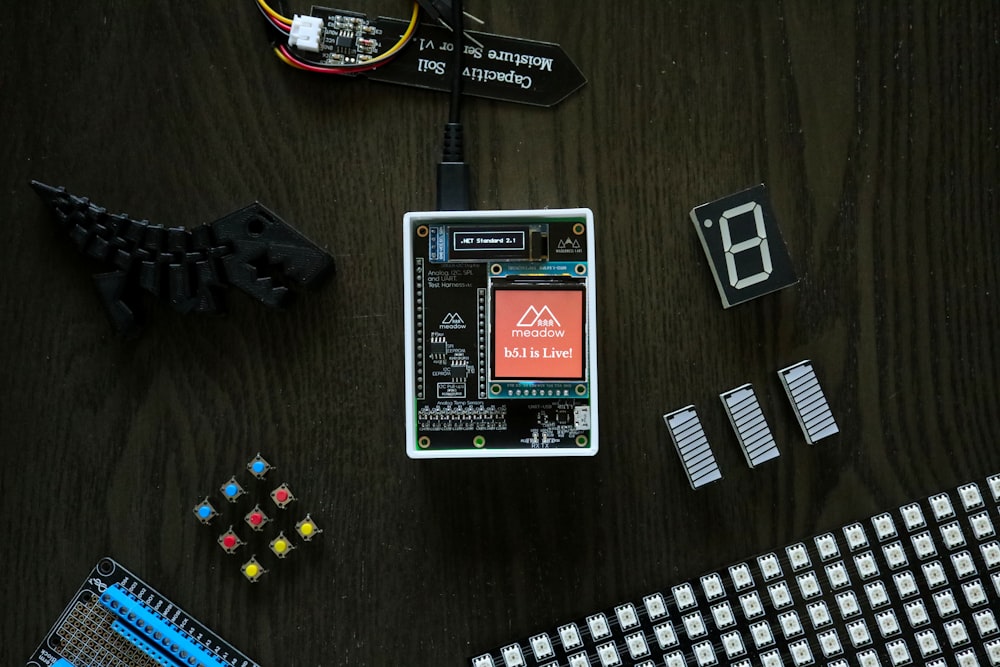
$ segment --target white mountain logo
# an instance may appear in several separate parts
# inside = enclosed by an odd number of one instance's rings
[[[557,250],[577,250],[581,249],[581,245],[578,239],[574,239],[568,236],[567,238],[560,240],[557,245]]]
[[[448,313],[443,319],[441,323],[442,326],[451,325],[465,325],[464,321],[461,316],[457,313]]]
[[[561,327],[561,324],[546,304],[540,310],[531,304],[517,323],[516,327],[553,326]]]

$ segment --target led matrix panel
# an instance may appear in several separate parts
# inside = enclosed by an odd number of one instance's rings
[[[589,456],[598,451],[593,213],[589,208],[560,210],[408,213],[403,222],[407,452],[412,458],[531,456]]]
[[[256,663],[195,620],[164,596],[112,559],[106,558],[98,563],[28,662],[27,667],[55,666],[63,667],[259,667]]]
[[[471,667],[881,667],[998,667],[1000,661],[1000,547],[996,531],[1000,493],[1000,475],[992,475],[984,483],[969,483],[844,527],[729,566],[537,634],[471,658]]]

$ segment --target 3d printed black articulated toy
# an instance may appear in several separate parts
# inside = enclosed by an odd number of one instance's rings
[[[225,311],[224,290],[231,285],[266,305],[276,307],[285,303],[290,295],[288,285],[311,287],[333,272],[333,258],[261,204],[255,203],[229,214],[214,222],[189,229],[182,227],[169,228],[131,219],[123,214],[112,214],[83,198],[70,194],[64,189],[32,181],[32,186],[50,208],[59,223],[82,252],[109,267],[108,271],[94,275],[95,284],[113,325],[120,334],[137,334],[140,328],[139,296],[145,291],[169,303],[177,312],[217,314]]]

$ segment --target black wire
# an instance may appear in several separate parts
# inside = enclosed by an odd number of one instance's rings
[[[464,14],[461,0],[452,0],[452,6],[453,52],[453,67],[451,83],[451,93],[449,119],[449,123],[459,123],[461,116],[462,76],[462,58],[464,47]]]

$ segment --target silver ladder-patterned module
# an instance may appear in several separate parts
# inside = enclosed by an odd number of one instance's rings
[[[983,486],[974,482],[873,517],[744,561],[614,607],[471,658],[472,667],[902,667],[1000,667],[1000,543],[996,537],[997,505],[1000,500],[1000,475],[992,475]]]
[[[779,378],[791,403],[797,419],[808,443],[813,444],[826,437],[836,434],[839,430],[822,389],[819,384],[810,360],[804,360],[798,363],[778,371]]]
[[[753,388],[749,383],[719,395],[749,467],[754,468],[758,465],[772,459],[777,458],[780,454]]]
[[[722,478],[722,475],[710,446],[699,418],[693,404],[662,416],[671,438],[680,458],[691,487],[695,489]]]

